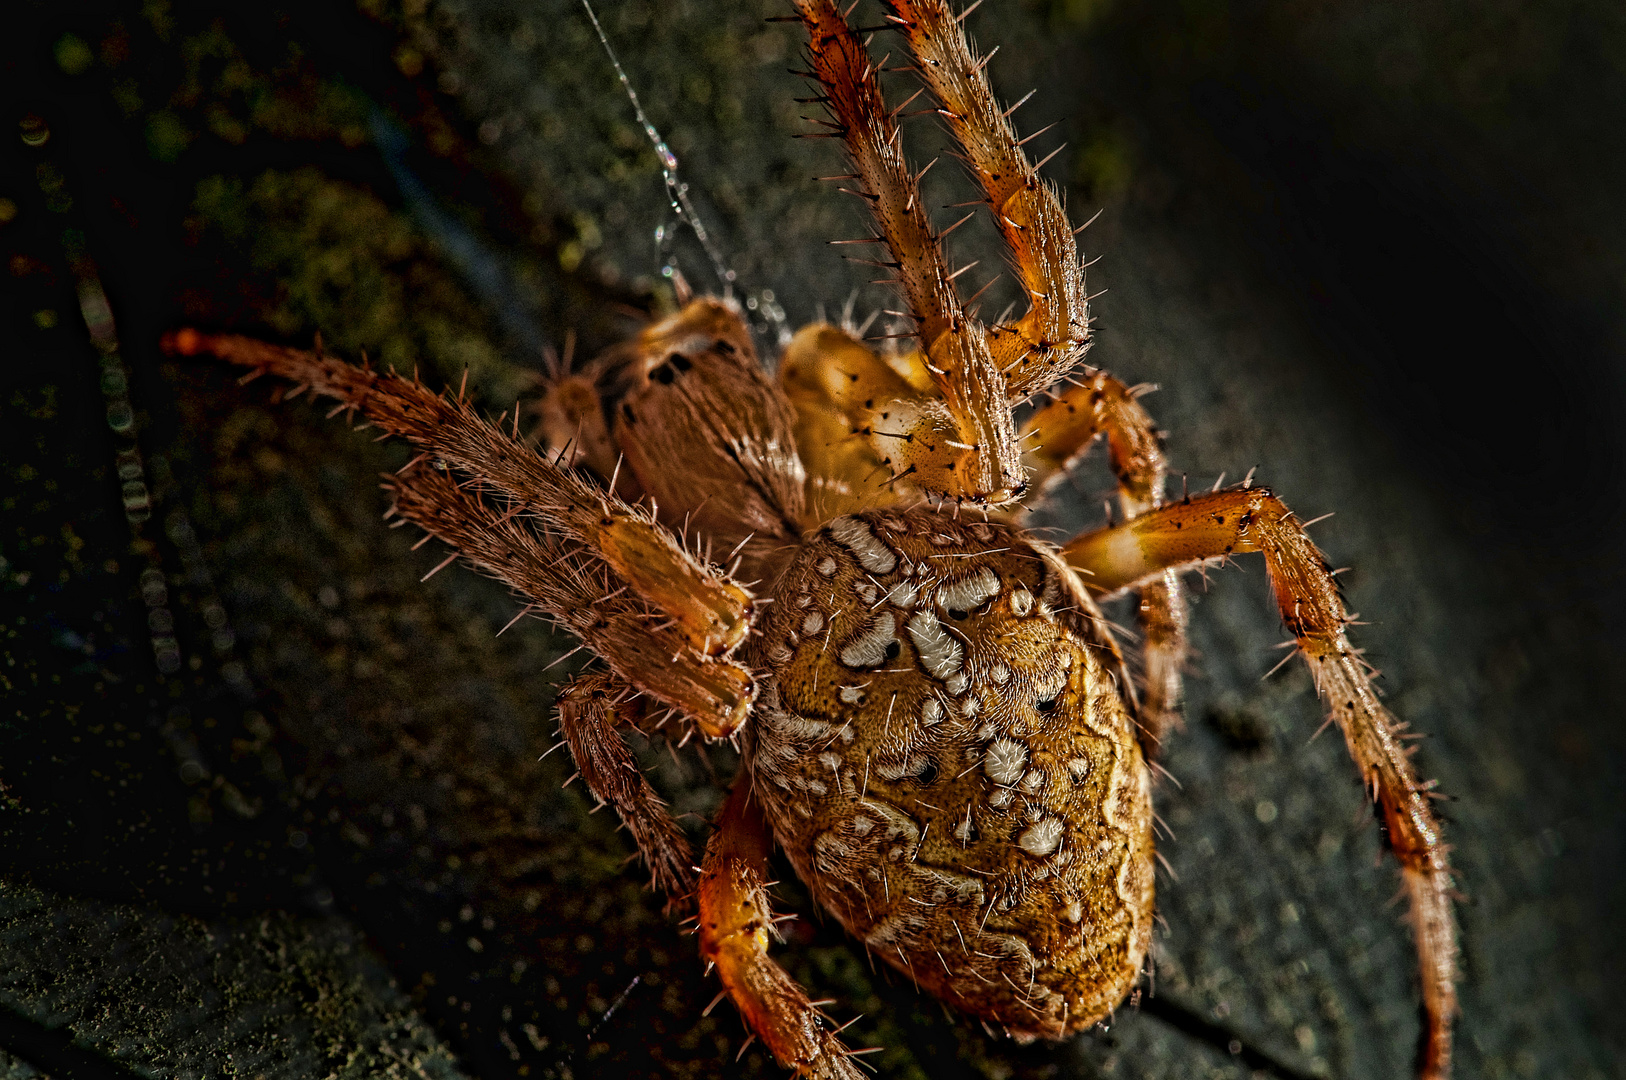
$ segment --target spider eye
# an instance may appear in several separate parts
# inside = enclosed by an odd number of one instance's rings
[[[1050,714],[1058,707],[1059,698],[1052,698],[1037,702],[1036,709],[1043,714]]]
[[[676,377],[676,373],[670,363],[662,365],[650,373],[652,377],[664,385],[669,385],[673,383]]]
[[[969,612],[962,609],[948,609],[947,613],[951,619],[958,621],[963,621],[969,617]]]
[[[901,645],[898,640],[894,639],[889,641],[885,648],[885,659],[889,661],[895,659],[900,655],[901,649]]]
[[[915,776],[915,781],[922,786],[929,786],[938,777],[939,767],[935,759],[928,758],[923,769]]]
[[[684,354],[673,352],[667,359],[667,363],[676,368],[679,373],[687,373],[692,367],[692,363]],[[720,340],[717,344],[719,351],[729,343]],[[733,347],[729,346],[729,352]]]

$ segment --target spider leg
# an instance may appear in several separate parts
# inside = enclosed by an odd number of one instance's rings
[[[906,166],[895,116],[885,104],[874,63],[833,0],[796,0],[796,7],[809,33],[809,57],[835,128],[843,138],[856,175],[856,194],[868,204],[893,261],[880,264],[895,273],[916,324],[916,331],[940,400],[894,402],[889,420],[873,425],[873,439],[895,474],[908,474],[922,489],[952,498],[1001,504],[1018,497],[1025,487],[1010,411],[1006,403],[1006,379],[994,361],[985,327],[964,312],[940,244],[922,205],[916,175]]]
[[[719,815],[704,858],[698,890],[701,954],[715,969],[749,1029],[766,1045],[780,1065],[817,1080],[859,1080],[863,1077],[827,1020],[809,1000],[804,990],[767,953],[774,922],[766,890],[770,839],[759,811],[751,805],[751,788],[744,776],[734,786]]]
[[[987,335],[997,367],[1007,381],[1010,400],[1019,400],[1040,391],[1078,366],[1091,342],[1085,279],[1071,226],[1055,189],[1041,180],[1025,154],[1005,111],[994,97],[985,72],[987,57],[977,57],[967,40],[960,21],[944,0],[886,0],[890,21],[900,29],[916,59],[915,71],[941,106],[938,111],[963,149],[970,173],[983,191],[1031,306],[1019,320],[991,328]]]
[[[687,903],[694,891],[693,855],[687,839],[641,772],[618,729],[625,719],[614,698],[629,688],[603,672],[578,675],[561,689],[558,696],[561,732],[590,792],[616,809],[652,874],[652,886],[668,895],[668,907]]]
[[[1317,690],[1342,731],[1367,788],[1379,805],[1391,847],[1401,865],[1419,956],[1425,1022],[1421,1074],[1428,1080],[1441,1080],[1449,1074],[1457,965],[1456,929],[1451,908],[1452,877],[1441,829],[1429,805],[1431,785],[1418,781],[1401,735],[1402,725],[1380,704],[1363,661],[1344,633],[1350,620],[1328,565],[1288,508],[1266,488],[1232,488],[1161,507],[1125,523],[1079,536],[1061,550],[1066,562],[1091,572],[1085,579],[1090,589],[1106,594],[1159,578],[1169,571],[1248,552],[1262,552],[1281,616],[1314,674]]]
[[[1162,504],[1167,471],[1160,434],[1133,390],[1106,372],[1100,370],[1074,376],[1065,390],[1027,419],[1021,433],[1025,464],[1031,470],[1035,487],[1041,490],[1065,473],[1099,435],[1105,435],[1111,470],[1117,479],[1121,510],[1128,521]],[[1172,568],[1139,585],[1139,621],[1143,632],[1144,689],[1138,710],[1148,752],[1153,754],[1167,727],[1180,725],[1179,710],[1186,656],[1186,609],[1181,578]]]
[[[1155,580],[1143,582],[1137,587],[1138,599],[1137,616],[1143,638],[1141,650],[1143,683],[1137,718],[1144,735],[1143,746],[1148,755],[1155,758],[1166,730],[1183,727],[1181,714],[1184,670],[1187,659],[1187,630],[1188,620],[1183,581],[1177,571],[1168,570]]]
[[[619,679],[684,712],[708,738],[732,735],[747,714],[755,694],[750,672],[733,660],[698,653],[671,619],[656,624],[647,603],[618,581],[609,567],[582,548],[566,543],[546,544],[526,520],[445,471],[423,463],[388,478],[385,487],[394,494],[394,512],[450,545],[474,566],[511,586],[602,656]]]
[[[270,372],[337,400],[389,434],[404,437],[425,451],[388,485],[396,493],[396,511],[445,541],[480,568],[513,586],[583,639],[620,677],[689,715],[709,737],[728,735],[746,718],[755,689],[750,674],[728,657],[750,631],[753,598],[743,587],[689,555],[662,524],[572,472],[563,469],[476,414],[464,399],[434,394],[416,382],[313,353],[276,346],[234,335],[210,336],[183,329],[165,343],[182,356],[208,352],[261,373]],[[553,542],[546,542],[527,518],[540,519]]]

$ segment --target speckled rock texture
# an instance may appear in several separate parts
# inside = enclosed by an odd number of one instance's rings
[[[718,287],[706,255],[670,211],[660,166],[578,3],[556,0],[219,6],[158,0],[60,5],[23,0],[0,46],[0,469],[0,1076],[778,1076],[703,976],[693,938],[662,912],[609,813],[595,814],[553,738],[553,687],[583,659],[535,620],[495,636],[517,609],[502,589],[459,568],[419,581],[445,554],[385,525],[378,477],[408,455],[209,365],[167,361],[158,337],[185,322],[331,346],[468,385],[494,414],[532,391],[547,349],[591,354],[670,301],[673,264],[701,291]],[[1090,255],[1101,366],[1162,389],[1146,399],[1193,490],[1252,469],[1307,519],[1343,577],[1392,709],[1421,733],[1418,768],[1440,781],[1463,899],[1459,1078],[1620,1077],[1623,825],[1621,493],[1626,226],[1616,184],[1626,160],[1626,21],[1607,3],[1257,5],[988,0],[968,22],[1007,101],[1040,87],[1016,117],[1053,161]],[[1270,676],[1282,637],[1256,560],[1196,582],[1186,728],[1164,755],[1155,983],[1104,1032],[1022,1048],[946,1014],[820,919],[786,865],[778,901],[801,916],[776,954],[874,1055],[881,1077],[1405,1077],[1418,1029],[1411,943],[1391,901],[1398,884],[1339,738],[1328,733],[1298,664]],[[798,31],[779,2],[605,2],[602,22],[765,337],[825,313],[897,306],[824,240],[860,235],[862,207],[811,177],[842,172],[834,142],[799,139]],[[736,762],[730,749],[634,746],[698,841]],[[1090,464],[1034,520],[1060,536],[1097,523],[1112,481]],[[992,230],[975,221],[953,237],[974,289],[1001,265]],[[926,190],[933,206],[972,198],[948,160]],[[945,147],[925,116],[904,129],[918,163]]]

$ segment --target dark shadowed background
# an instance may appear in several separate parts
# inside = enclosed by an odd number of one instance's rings
[[[571,0],[12,2],[0,19],[0,782],[0,1076],[779,1076],[726,1004],[702,1016],[717,987],[627,860],[631,847],[547,750],[562,641],[534,620],[494,637],[517,609],[501,589],[457,568],[418,583],[445,555],[383,525],[377,477],[406,455],[205,363],[173,364],[156,347],[162,331],[188,323],[333,346],[468,384],[495,414],[533,391],[546,348],[602,349],[670,299],[664,265],[715,289],[707,261],[667,209],[661,170],[580,7]],[[1314,528],[1344,579],[1393,709],[1424,734],[1417,765],[1441,782],[1463,897],[1459,1077],[1623,1077],[1622,999],[1622,465],[1626,460],[1626,12],[1608,0],[1303,3],[990,0],[968,20],[1006,100],[1041,90],[1016,116],[1062,182],[1094,265],[1099,365],[1163,388],[1148,400],[1194,489],[1255,468]],[[1268,678],[1281,636],[1257,562],[1197,583],[1187,732],[1170,748],[1155,992],[1109,1027],[1057,1046],[1014,1047],[946,1014],[818,919],[787,870],[780,900],[803,915],[777,954],[844,1023],[883,1077],[1404,1077],[1418,1033],[1412,947],[1355,775],[1295,664]],[[832,142],[798,139],[797,31],[779,2],[603,1],[603,23],[744,295],[798,325],[853,298],[859,315],[891,301],[823,242],[864,228],[858,204],[809,178],[841,171]],[[657,745],[643,757],[699,837],[734,757]],[[1098,522],[1110,481],[1097,466],[1064,487],[1039,523],[1067,531]],[[1001,263],[980,220],[954,236],[974,289]],[[949,163],[930,174],[937,205],[972,197]],[[918,163],[943,142],[924,117],[905,126]]]

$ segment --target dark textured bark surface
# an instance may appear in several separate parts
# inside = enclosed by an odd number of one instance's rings
[[[164,362],[157,337],[183,321],[332,344],[455,382],[463,370],[494,413],[527,388],[543,344],[604,347],[663,295],[655,227],[671,228],[659,167],[577,4],[460,0],[404,10],[291,3],[243,12],[197,4],[24,5],[2,57],[7,144],[0,148],[0,242],[11,274],[0,296],[0,625],[4,625],[0,782],[0,1075],[778,1076],[726,1006],[700,1016],[715,990],[606,813],[594,814],[553,741],[551,661],[571,647],[531,621],[494,638],[516,609],[500,588],[455,568],[418,582],[444,555],[384,526],[377,477],[406,455],[208,366]],[[1619,204],[1626,23],[1605,3],[1276,8],[1225,2],[1155,12],[1126,4],[989,0],[969,22],[1008,101],[1039,85],[1018,126],[1071,144],[1051,165],[1085,231],[1099,326],[1094,362],[1163,389],[1147,400],[1193,488],[1252,469],[1300,512],[1338,565],[1393,710],[1425,734],[1418,767],[1441,781],[1464,894],[1460,1077],[1619,1077],[1622,958],[1621,491],[1626,215]],[[806,916],[778,955],[851,1029],[883,1076],[1405,1076],[1416,1030],[1413,952],[1391,900],[1398,883],[1336,735],[1310,740],[1321,718],[1297,663],[1266,680],[1281,636],[1258,564],[1244,561],[1194,590],[1195,676],[1159,803],[1166,823],[1155,995],[1098,1035],[1022,1049],[972,1029],[867,962],[786,880],[780,899]],[[801,322],[839,307],[868,275],[821,241],[859,234],[861,209],[810,176],[841,172],[831,141],[797,141],[796,27],[761,22],[778,7],[692,2],[606,5],[605,26],[745,293]],[[733,757],[640,752],[699,840]],[[1094,521],[1110,480],[1088,468],[1039,522],[1072,530]],[[115,362],[93,345],[80,311],[93,279],[106,292],[122,345]],[[976,222],[953,237],[974,289],[1000,255]],[[675,254],[697,289],[713,286],[705,258],[681,232]],[[936,205],[971,198],[947,162],[932,173]],[[905,127],[921,164],[943,140],[928,118]],[[150,494],[150,519],[126,520],[132,482]],[[896,305],[862,286],[857,310]],[[136,426],[121,426],[125,376]]]

